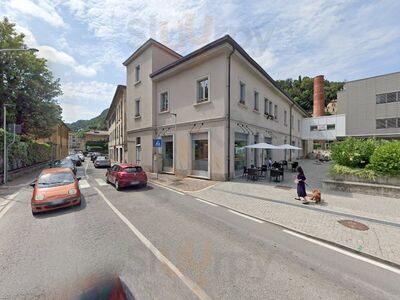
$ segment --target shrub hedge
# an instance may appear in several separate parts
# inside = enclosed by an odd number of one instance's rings
[[[352,174],[361,177],[370,177],[376,174],[400,176],[400,141],[380,141],[372,139],[362,139],[348,138],[344,141],[336,144],[332,146],[332,158],[336,164],[333,168],[332,171],[337,174]]]
[[[347,138],[345,141],[332,145],[332,159],[338,163],[339,165],[351,167],[363,168],[369,163],[371,155],[374,153],[375,150],[379,145],[381,143],[376,140],[370,139],[365,140],[353,138]]]
[[[34,164],[50,160],[51,156],[51,148],[48,144],[44,144],[32,141],[21,141],[20,136],[16,136],[15,143],[10,146],[8,152],[8,169],[11,170],[23,167],[34,165]],[[1,160],[0,170],[3,170],[3,146],[4,130],[0,128],[0,162]],[[7,144],[10,145],[13,140],[13,135],[8,133],[7,134]]]
[[[378,172],[387,174],[392,175],[400,175],[400,141],[396,141],[392,142],[389,142],[382,145],[375,150],[370,159],[370,163],[367,168]]]

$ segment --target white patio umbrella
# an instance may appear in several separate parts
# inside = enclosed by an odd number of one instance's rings
[[[256,144],[248,145],[243,148],[260,149],[282,149],[277,146],[271,144],[265,143],[258,143]]]
[[[302,148],[301,148],[287,144],[282,144],[284,145],[275,146],[278,147],[274,149],[277,149],[293,150],[302,150]]]
[[[258,143],[256,144],[248,145],[243,148],[258,149],[271,149],[269,150],[276,149],[282,149],[277,146],[271,144],[265,143]],[[262,163],[264,163],[264,154],[262,151]]]

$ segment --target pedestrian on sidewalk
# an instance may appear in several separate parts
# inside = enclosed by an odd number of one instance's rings
[[[304,204],[308,203],[306,197],[307,196],[306,191],[305,185],[306,177],[305,177],[303,169],[302,170],[301,166],[298,166],[296,170],[297,170],[298,173],[295,181],[297,184],[297,197],[294,199],[298,200],[302,200],[303,205]]]

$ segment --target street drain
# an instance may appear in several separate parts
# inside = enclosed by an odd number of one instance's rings
[[[369,228],[368,226],[359,222],[351,220],[339,220],[338,222],[344,226],[349,228],[357,230],[364,231],[368,230]]]
[[[275,185],[275,188],[286,190],[290,190],[293,188],[289,186]]]

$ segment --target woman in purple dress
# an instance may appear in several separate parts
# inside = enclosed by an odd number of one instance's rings
[[[294,199],[299,200],[303,200],[303,204],[307,202],[306,196],[307,196],[306,192],[305,183],[306,177],[305,177],[303,169],[299,166],[298,165],[297,170],[298,173],[296,178],[297,188],[297,193],[298,197]]]

